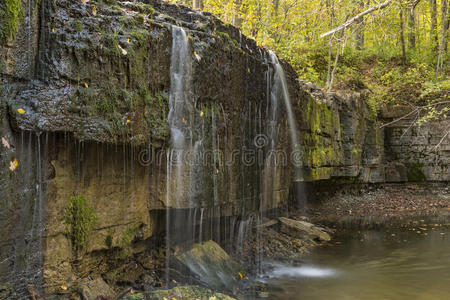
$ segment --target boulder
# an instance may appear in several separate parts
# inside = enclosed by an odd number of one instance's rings
[[[229,290],[239,282],[243,275],[243,268],[238,263],[231,259],[227,253],[216,243],[212,241],[210,241],[200,244],[195,244],[186,252],[176,255],[177,260],[180,262],[204,284],[214,289],[225,290]]]
[[[289,235],[297,237],[304,237],[305,235],[310,236],[314,239],[317,239],[323,241],[327,241],[331,240],[330,235],[313,224],[303,221],[299,221],[282,217],[280,217],[279,220],[281,224],[281,231]]]
[[[112,299],[114,299],[115,295],[115,293],[109,285],[100,277],[97,278],[93,280],[86,281],[80,284],[80,291],[82,295],[83,300],[96,300],[98,296],[103,296],[103,298]]]
[[[191,285],[189,286],[181,286],[177,287],[167,290],[157,290],[147,293],[140,293],[126,296],[119,299],[125,300],[162,299],[175,299],[179,300],[188,299],[217,300],[232,300],[236,299],[221,293],[217,293],[211,290],[197,286]]]

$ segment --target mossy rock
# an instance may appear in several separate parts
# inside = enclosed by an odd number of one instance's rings
[[[424,164],[418,163],[411,163],[406,165],[407,169],[407,175],[408,181],[413,182],[419,182],[426,181],[427,179],[422,169],[423,165]]]
[[[180,286],[167,290],[158,290],[147,293],[139,293],[131,295],[126,296],[120,299],[127,300],[133,300],[150,299],[154,300],[165,299],[176,299],[181,300],[186,299],[195,299],[208,300],[212,299],[217,300],[232,300],[236,299],[221,293],[217,293],[211,290],[204,288],[196,286]]]
[[[175,257],[183,264],[204,283],[211,288],[224,290],[225,289],[230,289],[232,286],[237,284],[243,275],[243,268],[238,263],[231,259],[227,253],[216,243],[212,241],[210,241],[200,244],[196,244],[189,250]]]

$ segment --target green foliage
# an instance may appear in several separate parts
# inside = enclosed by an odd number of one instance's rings
[[[1,0],[0,5],[0,44],[5,44],[15,38],[19,27],[19,23],[23,16],[23,11],[22,4],[21,0]]]
[[[394,1],[387,9],[375,11],[364,17],[364,24],[359,27],[355,24],[331,37],[321,38],[320,35],[341,24],[349,18],[376,4],[369,2],[348,0],[340,1],[306,1],[284,0],[274,1],[242,0],[238,2],[231,0],[204,0],[204,9],[216,15],[224,21],[230,23],[235,19],[239,19],[241,32],[254,39],[260,44],[275,51],[279,57],[288,61],[295,69],[301,79],[325,86],[327,81],[329,61],[333,67],[337,51],[339,56],[333,88],[357,90],[369,89],[371,93],[368,102],[372,112],[376,112],[380,104],[391,102],[416,105],[425,103],[431,98],[442,98],[448,88],[447,83],[450,72],[450,51],[444,54],[444,69],[440,78],[436,78],[435,71],[437,59],[435,36],[440,36],[442,25],[442,11],[438,10],[436,29],[430,28],[432,15],[429,1],[420,1],[415,9],[416,21],[414,28],[408,22],[409,3]],[[403,34],[406,52],[403,58],[401,43],[401,26],[400,13],[403,9]],[[416,38],[416,46],[411,47],[408,37],[414,33]],[[357,47],[358,33],[363,35],[364,44]],[[217,35],[227,40],[223,33],[218,32]],[[186,3],[182,1],[172,0],[171,2]],[[438,0],[438,9],[442,2]],[[331,60],[329,51],[331,42]]]
[[[89,242],[90,237],[94,228],[98,222],[98,218],[95,214],[92,207],[88,205],[86,197],[82,195],[78,195],[69,198],[69,203],[65,210],[64,222],[66,229],[66,233],[72,242],[72,246],[75,253],[79,254],[78,253],[86,248]]]
[[[128,257],[132,254],[132,250],[131,247],[132,243],[135,239],[139,231],[139,227],[137,226],[130,226],[122,233],[120,241],[120,246],[121,250],[118,254],[118,259],[124,259]]]
[[[72,22],[72,28],[77,32],[82,32],[83,30],[83,25],[81,21],[77,19]]]

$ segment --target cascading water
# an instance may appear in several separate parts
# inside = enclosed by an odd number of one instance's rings
[[[292,150],[293,152],[301,150],[298,142],[297,129],[295,117],[294,117],[286,79],[284,71],[275,53],[269,51],[270,56],[274,69],[273,79],[274,81],[272,88],[271,97],[276,97],[277,94],[281,93],[284,102],[289,124],[289,129],[291,141]]]
[[[170,132],[170,146],[167,157],[166,200],[167,211],[166,218],[166,284],[169,285],[169,275],[171,240],[171,228],[178,224],[173,224],[176,219],[172,220],[170,208],[175,208],[180,206],[180,200],[184,198],[182,194],[185,190],[185,182],[184,178],[186,173],[184,157],[188,146],[187,141],[190,137],[187,129],[191,119],[190,114],[192,107],[189,102],[188,94],[190,87],[191,63],[190,58],[189,45],[186,33],[182,28],[173,25],[172,30],[172,49],[170,73],[171,77],[171,85],[169,99],[169,111],[168,120]]]
[[[272,90],[271,95],[279,95],[283,98],[288,120],[291,143],[291,149],[292,151],[289,157],[294,169],[293,176],[294,174],[294,182],[295,198],[301,202],[298,206],[304,208],[304,195],[302,186],[297,184],[303,182],[303,176],[301,166],[301,151],[297,133],[298,132],[289,94],[285,73],[275,53],[269,51],[270,56],[274,69]]]

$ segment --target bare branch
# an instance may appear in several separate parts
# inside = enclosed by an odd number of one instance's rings
[[[431,107],[443,104],[449,104],[450,102],[450,101],[441,101],[443,102],[439,102],[428,105],[416,107],[414,110],[407,114],[397,119],[382,125],[378,127],[381,128],[382,128],[393,124],[408,117],[413,114],[418,112],[423,109],[429,107]]]
[[[386,0],[385,2],[378,5],[370,8],[351,18],[339,26],[327,32],[320,35],[320,37],[324,37],[329,35],[346,28],[364,16],[373,12],[377,10],[380,10],[385,8],[393,1],[391,0]]]

